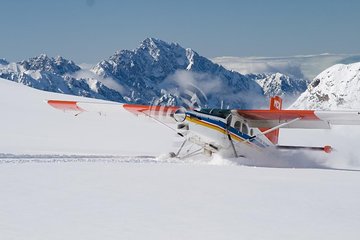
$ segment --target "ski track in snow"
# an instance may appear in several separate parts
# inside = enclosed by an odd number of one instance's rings
[[[4,154],[0,154],[0,164],[15,164],[38,163],[107,163],[111,164],[122,163],[139,163],[146,164],[169,163],[179,163],[183,161],[175,159],[166,159],[160,160],[153,156],[100,156],[92,155],[88,156],[84,155],[22,155]]]
[[[307,158],[299,159],[292,159],[293,163],[290,159],[286,158],[274,160],[275,159],[261,159],[255,160],[240,158],[223,158],[216,155],[211,158],[205,157],[180,159],[178,158],[170,158],[165,155],[159,156],[123,156],[101,155],[69,155],[47,154],[39,154],[35,155],[29,154],[10,154],[0,153],[0,166],[6,164],[59,164],[74,163],[85,164],[89,163],[110,164],[175,164],[198,165],[238,166],[252,167],[279,168],[302,169],[316,169],[331,170],[354,171],[360,171],[359,169],[352,166],[340,167],[333,167],[326,165],[326,161],[321,162],[317,162],[316,159]]]

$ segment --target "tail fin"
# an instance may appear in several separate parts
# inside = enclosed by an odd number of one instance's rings
[[[270,111],[279,110],[283,109],[282,108],[282,101],[281,97],[277,96],[270,98]],[[279,133],[279,129],[277,129],[265,135],[272,143],[276,145],[278,142]],[[260,130],[263,132],[269,129],[261,128]]]
[[[277,96],[273,97],[270,100],[270,110],[281,110],[282,108],[282,101],[281,97]]]

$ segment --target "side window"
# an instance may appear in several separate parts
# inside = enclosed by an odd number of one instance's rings
[[[234,128],[239,131],[240,131],[241,124],[240,121],[236,121],[234,125]]]
[[[249,132],[248,127],[244,122],[242,125],[242,131],[243,133],[248,135]]]
[[[232,117],[230,114],[227,119],[227,125],[230,126],[231,125]]]

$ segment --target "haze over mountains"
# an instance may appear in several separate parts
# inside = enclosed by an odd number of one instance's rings
[[[322,71],[336,64],[349,64],[357,62],[360,62],[360,54],[335,54],[323,53],[325,54],[303,55],[284,57],[236,57],[226,56],[213,58],[212,61],[221,65],[228,69],[240,72],[244,74],[251,73],[273,73],[280,72],[287,75],[293,76],[296,78],[304,78],[308,80],[312,80]]]

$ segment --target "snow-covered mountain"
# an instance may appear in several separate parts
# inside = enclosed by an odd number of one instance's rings
[[[6,59],[2,58],[0,58],[0,65],[8,65],[9,63]]]
[[[50,58],[45,54],[41,54],[40,56],[32,58],[19,62],[19,65],[24,66],[22,67],[26,70],[30,70],[48,72],[54,73],[59,75],[63,75],[69,73],[73,73],[81,69],[80,67],[76,65],[73,61],[62,58],[64,57],[59,56],[55,58]]]
[[[297,97],[306,90],[308,83],[305,79],[300,79],[302,78],[297,79],[281,73],[275,73],[271,74],[260,74],[254,75],[257,83],[261,86],[263,90],[265,95],[269,98],[273,96],[280,96],[284,98],[292,98]]]
[[[340,109],[360,109],[360,62],[346,65],[344,64],[337,64],[321,72],[309,85],[307,89],[296,101],[291,107],[295,109],[321,109],[326,110],[333,109],[331,110]]]
[[[0,66],[0,77],[20,83],[38,89],[48,91],[95,98],[104,99],[115,101],[123,101],[121,94],[114,90],[109,88],[99,81],[95,79],[76,78],[71,75],[80,70],[81,68],[72,61],[65,59],[61,57],[51,58],[44,54],[41,54],[40,56],[32,58],[16,63],[9,63],[5,61]]]
[[[83,69],[72,61],[61,57],[51,58],[44,54],[16,63],[9,63],[5,60],[0,61],[0,77],[25,84],[32,87],[43,90],[122,102],[145,104],[178,105],[210,107],[226,107],[249,108],[266,106],[268,97],[276,94],[291,99],[307,88],[304,80],[291,77],[279,73],[273,74],[250,74],[244,75],[234,71],[228,70],[221,66],[200,55],[190,48],[184,48],[176,43],[168,43],[158,39],[146,38],[135,50],[124,50],[118,51],[108,59],[100,62],[90,69]]]
[[[190,48],[186,49],[175,43],[167,43],[161,40],[152,38],[147,38],[134,50],[123,50],[117,52],[107,60],[102,61],[90,70],[104,78],[113,78],[126,89],[126,93],[124,97],[128,102],[152,104],[170,104],[181,105],[188,101],[197,102],[193,99],[204,99],[205,103],[201,101],[205,106],[220,106],[221,102],[227,106],[252,106],[256,101],[253,99],[259,99],[263,100],[263,92],[260,86],[249,77],[236,72],[227,70],[221,66],[212,62],[206,58],[201,56]]]

